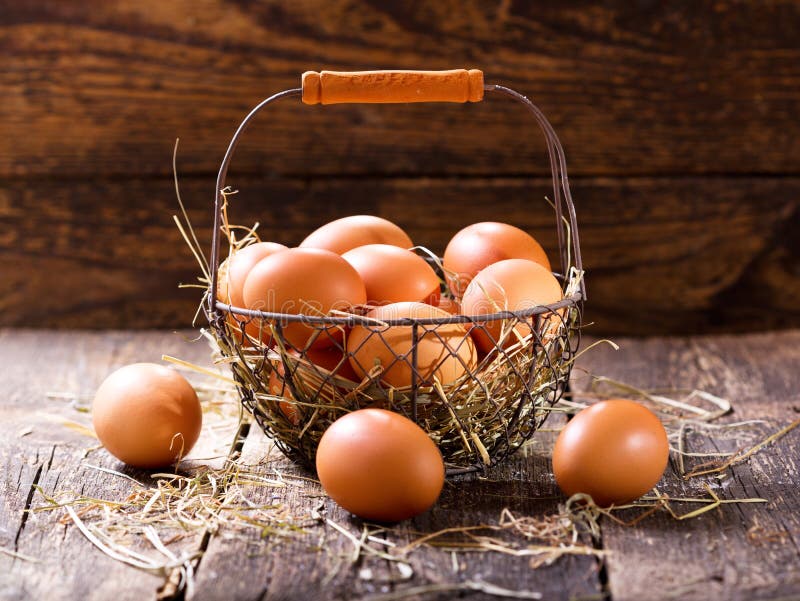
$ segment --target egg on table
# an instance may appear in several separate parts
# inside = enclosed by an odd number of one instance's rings
[[[589,494],[598,506],[604,507],[629,503],[652,489],[660,479],[668,463],[669,445],[665,429],[657,416],[641,404],[626,399],[614,399],[600,402],[578,412],[560,432],[553,450],[553,471],[558,485],[567,496],[579,493]]]
[[[435,503],[442,489],[445,476],[444,464],[438,447],[420,427],[406,417],[391,411],[369,408],[351,412],[336,420],[324,433],[317,448],[316,459],[317,474],[326,493],[344,509],[364,519],[382,522],[394,522],[410,518],[425,511]]]
[[[122,367],[108,376],[97,390],[92,407],[93,426],[100,441],[111,454],[129,465],[141,468],[153,468],[167,466],[189,453],[199,436],[202,424],[202,410],[195,391],[185,378],[176,371],[165,366],[149,363],[138,363]]]
[[[330,251],[312,248],[292,248],[269,256],[261,260],[251,269],[245,281],[243,293],[246,308],[274,313],[297,314],[319,317],[328,315],[333,311],[351,312],[353,308],[366,302],[366,290],[358,272],[340,256]],[[295,348],[302,349],[311,344],[318,347],[329,346],[342,338],[343,329],[335,326],[316,325],[296,321],[277,324],[282,328],[283,338]],[[265,320],[260,327],[267,328],[275,324],[270,320]]]
[[[443,263],[451,290],[456,297],[461,296],[474,276],[483,269],[496,262],[513,258],[530,260],[540,264],[550,271],[550,262],[542,246],[529,234],[515,226],[498,222],[479,222],[466,227],[455,234],[446,247],[443,258]]]
[[[347,347],[351,363],[357,375],[362,378],[376,368],[380,368],[380,380],[396,389],[412,385],[413,332],[411,326],[396,325],[392,326],[378,323],[374,325],[356,325],[347,337]],[[451,384],[477,366],[477,353],[473,342],[462,323],[419,326],[416,348],[417,371],[420,378],[417,384],[432,384],[434,377],[443,385]],[[442,309],[424,303],[404,302],[376,307],[365,316],[378,322],[403,318],[427,319],[432,318],[447,318],[451,315]]]
[[[410,238],[400,227],[388,220],[370,215],[356,215],[343,218],[327,223],[313,232],[301,242],[300,247],[325,249],[338,254],[342,254],[354,248],[370,244],[388,244],[407,249],[411,248],[413,244]]]

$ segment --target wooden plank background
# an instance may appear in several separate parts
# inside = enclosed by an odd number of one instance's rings
[[[583,242],[589,296],[586,317],[597,335],[759,330],[800,326],[800,37],[800,4],[790,0],[709,0],[687,3],[457,1],[394,3],[360,0],[268,2],[19,2],[0,0],[0,325],[75,327],[173,327],[189,325],[198,299],[197,290],[178,290],[177,283],[191,281],[198,273],[170,218],[176,207],[171,179],[171,153],[175,138],[181,137],[179,164],[183,194],[202,241],[209,242],[214,174],[234,127],[254,104],[273,92],[298,85],[300,72],[308,69],[423,68],[481,67],[491,82],[502,82],[529,95],[552,121],[566,149]],[[416,240],[440,252],[455,230],[472,221],[498,219],[526,227],[552,250],[555,235],[546,203],[548,166],[540,133],[519,106],[501,99],[472,105],[422,105],[306,107],[283,102],[257,119],[236,155],[229,182],[241,191],[234,201],[232,218],[243,223],[261,222],[263,235],[292,245],[325,220],[358,212],[378,212],[405,226]]]

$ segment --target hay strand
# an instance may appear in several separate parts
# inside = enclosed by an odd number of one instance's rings
[[[783,437],[800,425],[800,419],[795,421],[778,431],[768,436],[757,444],[747,449],[743,449],[735,453],[723,462],[714,461],[702,464],[687,473],[683,474],[683,478],[687,479],[721,472],[733,466],[745,461],[755,454]]]

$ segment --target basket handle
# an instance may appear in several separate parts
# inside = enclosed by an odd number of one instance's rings
[[[410,70],[386,70],[351,72],[327,71],[308,71],[302,74],[302,101],[306,104],[376,103],[443,102],[477,102],[483,99],[484,87],[483,72],[477,69],[457,69],[438,71]]]
[[[210,320],[216,314],[217,306],[229,309],[227,305],[216,300],[219,271],[223,198],[228,167],[241,137],[255,116],[266,106],[280,99],[300,96],[306,104],[353,102],[385,103],[396,102],[476,102],[483,99],[483,90],[508,96],[527,107],[545,135],[551,166],[558,238],[562,267],[565,278],[570,267],[569,250],[572,250],[572,263],[579,272],[583,271],[576,213],[569,186],[564,151],[551,125],[539,108],[523,95],[505,86],[494,84],[483,84],[483,72],[462,69],[450,71],[380,71],[347,73],[322,71],[321,73],[307,72],[303,74],[303,87],[284,90],[263,100],[253,108],[236,129],[221,163],[216,182],[210,264],[211,278],[206,310]],[[585,280],[580,278],[580,300],[586,300]],[[568,221],[571,235],[566,239],[562,220]],[[330,88],[327,73],[336,84]],[[565,204],[567,213],[563,214]]]

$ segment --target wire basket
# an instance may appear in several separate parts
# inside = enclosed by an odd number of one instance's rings
[[[482,470],[498,463],[529,440],[568,387],[571,368],[579,344],[582,305],[586,297],[576,217],[568,183],[564,153],[555,132],[540,110],[526,97],[504,86],[484,83],[481,70],[446,71],[307,72],[303,75],[302,87],[279,92],[258,104],[237,128],[221,164],[216,184],[210,284],[203,305],[223,362],[229,363],[244,405],[264,431],[288,457],[313,469],[317,444],[328,425],[349,411],[378,406],[401,413],[419,424],[440,447],[449,475]],[[553,182],[553,202],[558,236],[560,271],[554,273],[562,285],[563,299],[555,304],[487,314],[390,318],[377,321],[362,313],[321,315],[262,312],[229,305],[217,298],[227,170],[237,144],[254,115],[278,100],[301,98],[305,104],[352,102],[482,101],[484,92],[513,99],[527,108],[539,124],[547,142]],[[478,356],[469,339],[479,334],[491,344],[488,352]],[[287,331],[305,327],[313,335],[300,346]],[[445,290],[446,275],[435,257],[427,258],[438,271]],[[328,360],[319,359],[319,342],[325,338]],[[402,385],[389,375],[403,374]],[[438,351],[432,361],[429,356],[430,347]]]

